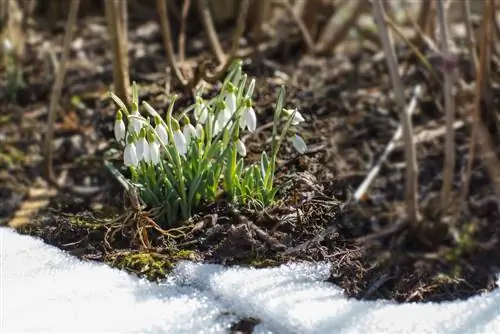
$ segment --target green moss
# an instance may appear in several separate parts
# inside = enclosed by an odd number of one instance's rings
[[[255,268],[266,268],[279,266],[281,264],[278,260],[274,259],[258,258],[254,259],[252,259],[249,263],[249,265]]]
[[[71,215],[67,216],[69,222],[73,225],[90,230],[96,230],[102,228],[103,224],[103,221],[101,221],[90,215]]]
[[[168,257],[161,254],[144,251],[145,252],[129,251],[131,252],[121,253],[112,257],[108,263],[109,264],[120,269],[126,270],[140,276],[147,278],[148,280],[153,281],[163,278],[172,270],[173,264]]]

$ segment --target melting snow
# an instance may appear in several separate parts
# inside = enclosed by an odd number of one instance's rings
[[[232,323],[243,317],[259,318],[261,322],[255,329],[255,333],[446,333],[500,333],[500,290],[458,302],[409,304],[399,305],[389,302],[358,301],[347,299],[339,287],[325,282],[329,272],[329,264],[291,264],[269,269],[227,268],[217,265],[196,264],[189,262],[180,263],[169,278],[160,284],[151,283],[105,265],[81,261],[35,238],[20,235],[10,229],[0,228],[0,332],[54,332],[189,333],[227,333]]]

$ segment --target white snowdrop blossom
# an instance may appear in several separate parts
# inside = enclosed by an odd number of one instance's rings
[[[137,166],[139,161],[137,156],[135,143],[131,142],[130,142],[125,146],[124,153],[124,164],[127,166]]]
[[[115,139],[119,142],[125,139],[126,131],[125,122],[124,124],[123,117],[121,111],[117,111],[114,127],[114,133]]]
[[[224,109],[223,107],[223,111],[222,109],[217,116],[216,127],[217,128],[213,131],[219,133],[228,123],[231,119],[232,114],[230,110],[227,106],[227,103]],[[230,127],[232,123],[229,123],[228,127]]]
[[[169,141],[169,139],[167,131],[165,127],[162,123],[158,122],[156,126],[155,125],[155,130],[158,135],[160,139],[163,143],[165,145],[167,145]]]
[[[255,112],[251,105],[244,107],[239,124],[241,129],[245,129],[245,126],[251,132],[255,131],[257,121]]]
[[[189,124],[184,125],[183,130],[183,134],[187,143],[190,143],[191,139],[197,137],[196,129],[195,128],[192,124],[188,123]]]
[[[130,118],[130,122],[132,126],[132,131],[136,132],[134,133],[139,133],[142,127],[142,123],[139,119],[135,118]],[[139,112],[135,111],[130,114],[134,116],[140,117],[140,116]]]
[[[292,144],[297,151],[301,154],[305,153],[307,150],[307,146],[304,140],[300,136],[296,134],[292,139]]]
[[[13,46],[11,41],[9,40],[11,39],[4,38],[3,41],[3,47],[6,52],[6,53],[10,53],[13,49]]]
[[[200,97],[197,97],[196,100],[195,113],[194,111],[195,118],[198,123],[203,124],[205,123],[208,117],[208,109],[206,105]]]
[[[293,119],[291,123],[291,125],[297,125],[305,121],[305,120],[301,113],[296,109],[285,109],[283,110],[287,116],[291,116],[295,112],[294,118]]]
[[[160,145],[156,140],[152,140],[154,141],[149,142],[149,153],[150,161],[155,165],[159,163],[160,159]]]
[[[139,161],[143,160],[146,162],[150,161],[149,160],[149,145],[145,136],[145,130],[144,127],[141,131],[141,132],[140,136],[137,142],[136,149],[137,157]]]
[[[180,155],[185,155],[187,152],[187,144],[186,139],[184,135],[180,130],[179,127],[178,129],[174,131],[173,136],[175,146]]]
[[[245,157],[247,153],[246,148],[243,142],[239,139],[235,142],[236,149],[238,153],[239,154],[243,157]]]
[[[230,114],[230,117],[236,112],[237,106],[236,96],[234,92],[234,88],[228,88],[228,90],[225,95],[224,101],[228,110]]]
[[[196,126],[195,130],[196,134],[196,137],[202,139],[204,135],[204,132],[203,127],[199,122]]]

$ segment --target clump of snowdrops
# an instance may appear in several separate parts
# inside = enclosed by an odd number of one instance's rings
[[[247,150],[240,137],[244,131],[254,132],[257,127],[257,120],[253,105],[252,96],[255,85],[255,79],[248,81],[247,75],[242,72],[241,63],[237,61],[227,76],[218,95],[209,100],[202,99],[203,87],[196,90],[194,103],[174,118],[174,108],[176,96],[173,96],[164,118],[147,102],[143,101],[139,112],[138,89],[134,82],[131,111],[113,92],[111,96],[119,108],[116,114],[114,129],[115,138],[123,147],[123,162],[130,170],[130,177],[126,179],[128,186],[135,188],[142,202],[150,208],[160,208],[161,216],[160,222],[167,227],[189,218],[201,204],[215,201],[221,192],[232,202],[239,205],[256,205],[263,208],[274,202],[277,190],[274,183],[277,154],[285,139],[290,140],[299,153],[304,153],[307,149],[305,142],[297,133],[297,127],[304,119],[298,110],[284,109],[284,87],[281,88],[275,110],[273,122],[271,153],[262,152],[259,161],[248,164],[244,160]]]

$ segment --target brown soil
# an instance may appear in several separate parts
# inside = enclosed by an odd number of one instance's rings
[[[349,54],[315,58],[306,55],[299,43],[280,45],[244,60],[245,71],[258,80],[255,98],[261,130],[247,139],[249,158],[268,146],[269,131],[264,125],[270,121],[279,85],[287,85],[287,105],[298,107],[307,120],[303,135],[311,150],[306,154],[298,157],[290,147],[285,147],[280,157],[277,181],[281,187],[276,205],[263,211],[234,207],[223,200],[203,208],[184,227],[161,234],[155,229],[146,212],[132,210],[123,190],[104,165],[105,158],[118,166],[121,155],[104,156],[112,145],[112,128],[115,109],[106,94],[112,83],[111,60],[105,49],[109,39],[102,31],[106,27],[103,19],[87,18],[80,21],[75,39],[82,45],[73,47],[56,126],[54,167],[57,175],[66,175],[67,190],[58,191],[19,232],[36,236],[81,258],[105,262],[154,280],[164,277],[179,258],[215,263],[273,267],[287,261],[330,261],[333,265],[331,281],[345,289],[348,296],[364,299],[391,299],[399,302],[456,300],[494,289],[500,261],[498,256],[500,229],[498,222],[500,214],[488,176],[479,161],[475,166],[468,201],[452,234],[436,217],[433,204],[439,199],[444,140],[441,136],[418,144],[420,196],[425,230],[415,231],[405,225],[403,198],[404,177],[403,152],[401,146],[390,156],[363,203],[352,202],[352,194],[387,145],[399,123],[393,100],[384,58],[366,47]],[[0,220],[10,222],[23,204],[41,201],[39,197],[28,196],[33,189],[44,189],[42,146],[53,73],[44,56],[37,53],[43,41],[58,53],[62,40],[62,31],[38,32],[34,28],[32,41],[27,50],[24,69],[24,87],[19,89],[17,103],[11,103],[0,92]],[[164,111],[165,60],[158,26],[153,22],[141,22],[131,29],[131,77],[141,85],[141,98]],[[408,50],[400,48],[398,56],[407,66],[404,76],[408,96],[417,83],[423,90],[414,119],[416,134],[442,127],[445,123],[435,101],[442,101],[440,86],[418,63]],[[467,160],[469,130],[467,124],[457,130],[457,175],[454,189],[459,195],[461,170]],[[190,62],[210,58],[204,36],[193,34],[187,49]],[[236,325],[234,331],[254,326],[256,321],[247,319]],[[70,189],[84,190],[91,195],[75,195]],[[179,105],[188,103],[190,97],[183,94]],[[1,90],[7,84],[2,75]]]

